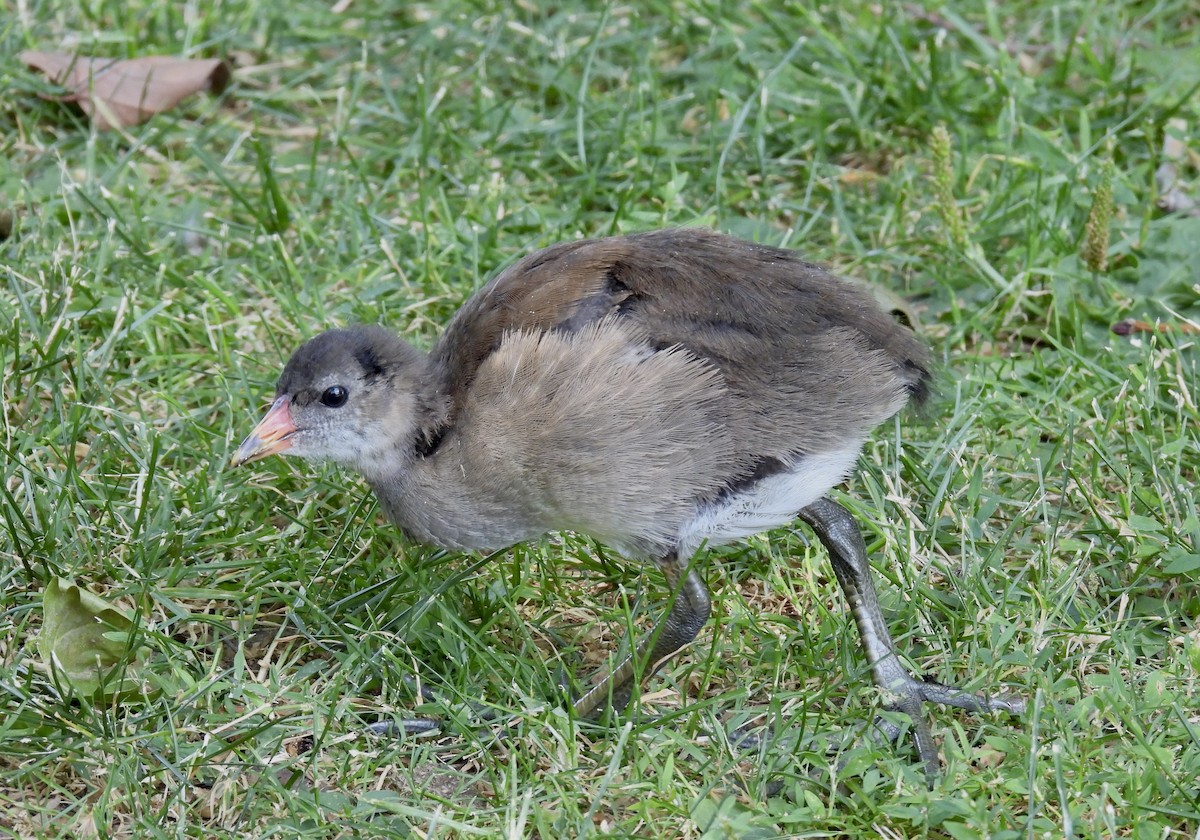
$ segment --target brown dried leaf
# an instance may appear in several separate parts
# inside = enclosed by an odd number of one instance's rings
[[[1151,333],[1156,332],[1161,333],[1178,332],[1188,334],[1200,334],[1200,327],[1186,321],[1149,323],[1149,322],[1131,319],[1127,319],[1113,324],[1110,329],[1114,334],[1124,336],[1136,333]]]
[[[220,59],[183,59],[161,56],[153,56],[123,60],[84,57],[52,52],[26,51],[19,56],[22,63],[41,72],[70,91],[61,101],[77,102],[100,130],[136,124],[174,106],[187,96],[206,89],[220,94],[230,79],[229,67]]]

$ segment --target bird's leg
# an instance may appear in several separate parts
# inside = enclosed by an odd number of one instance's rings
[[[695,638],[708,619],[711,608],[709,594],[700,576],[673,552],[659,561],[674,598],[671,609],[657,628],[618,666],[573,703],[575,712],[581,717],[596,716],[607,707],[620,712],[628,703],[641,669],[645,669],[640,678],[649,678],[676,652]],[[425,718],[409,718],[369,725],[368,730],[376,735],[421,734],[441,728],[440,720]],[[437,693],[422,685],[421,690],[424,699],[434,702],[438,700]],[[490,710],[480,710],[480,721],[490,721],[496,715]]]
[[[617,711],[622,710],[629,702],[635,682],[649,677],[676,652],[694,639],[709,618],[711,603],[705,584],[697,573],[690,568],[687,560],[672,552],[658,562],[675,597],[669,612],[650,637],[641,641],[634,652],[602,680],[575,701],[574,710],[581,717],[594,716],[607,707]]]
[[[917,751],[931,779],[938,772],[939,760],[928,722],[922,713],[921,704],[926,701],[962,708],[971,712],[1002,711],[1018,714],[1024,710],[1024,699],[982,696],[934,682],[921,681],[911,676],[900,661],[884,620],[872,580],[864,541],[857,523],[843,506],[828,498],[823,498],[800,511],[799,515],[813,530],[829,552],[834,572],[852,611],[876,685],[884,692],[888,707],[905,713],[912,719]]]

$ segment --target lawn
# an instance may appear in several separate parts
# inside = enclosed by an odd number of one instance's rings
[[[1200,838],[1200,360],[1200,93],[1200,17],[1192,0],[1133,3],[692,3],[374,2],[58,2],[6,3],[0,19],[0,295],[0,835],[20,837],[1089,837]],[[936,352],[939,392],[929,408],[883,426],[839,495],[862,519],[887,620],[913,667],[936,680],[1029,698],[1020,717],[930,710],[944,767],[930,789],[908,738],[893,745],[861,734],[882,708],[825,553],[801,524],[701,556],[715,611],[701,637],[648,684],[635,711],[599,723],[572,719],[566,694],[618,652],[627,629],[647,627],[666,597],[662,577],[579,535],[561,534],[485,557],[412,545],[384,521],[356,476],[277,458],[233,470],[229,458],[269,402],[280,367],[300,341],[334,325],[381,321],[425,348],[479,284],[524,253],[560,240],[697,224],[788,247],[898,298]],[[195,95],[142,124],[102,133],[17,57],[24,50],[227,59],[234,75],[225,93]],[[75,581],[131,618],[116,638],[126,690],[86,694],[45,664],[39,640],[61,579]],[[417,710],[445,721],[442,731],[410,739],[369,736],[363,726]],[[761,735],[751,749],[730,740],[746,724]]]

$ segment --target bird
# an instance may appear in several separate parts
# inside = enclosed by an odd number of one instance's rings
[[[711,597],[693,555],[706,547],[729,543],[802,520],[824,546],[853,615],[873,678],[888,708],[908,714],[918,756],[931,779],[940,771],[939,756],[923,706],[926,702],[981,712],[1024,710],[1020,697],[982,695],[916,677],[902,664],[880,608],[861,531],[851,512],[829,494],[852,474],[869,433],[908,405],[925,403],[931,391],[931,353],[914,331],[891,315],[867,288],[805,260],[794,250],[759,244],[702,228],[675,228],[556,244],[523,257],[490,280],[462,305],[428,354],[415,348],[381,325],[356,325],[320,333],[295,349],[278,379],[273,404],[232,456],[236,466],[274,454],[335,463],[362,475],[386,516],[410,540],[460,551],[494,551],[561,531],[583,533],[633,559],[657,563],[673,596],[658,626],[625,659],[572,702],[580,718],[625,709],[636,687],[696,638],[711,614]]]

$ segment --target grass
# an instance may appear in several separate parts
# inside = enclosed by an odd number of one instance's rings
[[[577,3],[294,3],[165,4],[102,1],[19,5],[0,21],[0,210],[13,211],[13,234],[0,244],[0,376],[4,478],[0,502],[0,832],[22,837],[926,836],[947,837],[1200,837],[1200,519],[1196,513],[1200,383],[1195,336],[1179,331],[1118,337],[1108,327],[1123,318],[1196,323],[1198,217],[1157,211],[1155,178],[1165,133],[1177,132],[1194,155],[1180,175],[1194,186],[1200,57],[1192,2],[963,4]],[[926,674],[978,690],[1022,692],[1031,709],[1015,720],[933,711],[945,772],[929,791],[910,748],[851,739],[837,768],[824,748],[880,711],[828,561],[799,526],[714,553],[704,568],[715,597],[714,618],[695,644],[646,687],[641,711],[601,726],[569,718],[559,681],[603,665],[626,628],[646,626],[664,597],[661,578],[571,534],[482,559],[405,544],[354,477],[279,461],[231,471],[227,459],[262,409],[285,357],[305,336],[352,321],[383,321],[425,347],[478,284],[521,254],[563,238],[699,223],[792,248],[907,298],[943,364],[936,406],[879,429],[846,496],[863,517],[888,618],[902,648]],[[241,66],[223,98],[197,97],[141,126],[98,135],[16,59],[20,50],[64,47],[96,54],[225,56]],[[140,696],[91,703],[36,666],[42,594],[53,577],[72,577],[130,611],[149,650]],[[399,741],[361,736],[361,724],[417,709],[449,718],[447,734]],[[1111,156],[1113,208],[1103,273],[1083,261],[1089,212]],[[786,734],[748,754],[730,747],[725,734],[747,720]],[[510,729],[471,727],[472,703],[497,707]],[[404,674],[437,688],[446,703],[422,703]]]

